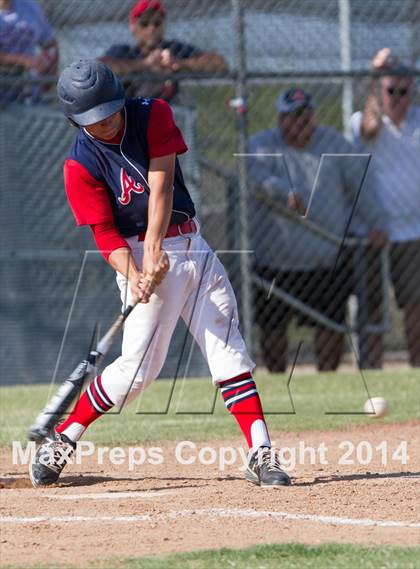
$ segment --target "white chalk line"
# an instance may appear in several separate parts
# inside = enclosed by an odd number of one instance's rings
[[[136,491],[114,492],[95,493],[73,494],[41,494],[41,496],[48,499],[67,500],[86,500],[106,499],[115,500],[132,498],[139,499],[152,499],[178,493],[173,490],[163,490],[161,491]]]
[[[19,524],[34,524],[42,522],[51,523],[106,522],[116,523],[159,522],[181,518],[195,517],[220,518],[261,519],[263,518],[277,520],[310,521],[325,524],[343,526],[381,527],[404,528],[420,528],[420,523],[403,521],[383,520],[344,518],[333,516],[327,516],[307,514],[299,514],[275,511],[248,510],[215,508],[214,509],[181,510],[167,513],[126,516],[50,516],[46,515],[33,517],[0,516],[0,523]]]

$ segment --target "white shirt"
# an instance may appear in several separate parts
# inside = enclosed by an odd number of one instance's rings
[[[388,220],[388,231],[391,242],[401,242],[420,239],[420,107],[412,106],[409,110],[405,119],[399,129],[386,114],[382,117],[383,125],[377,137],[371,141],[366,141],[362,138],[360,133],[363,113],[359,111],[352,116],[350,125],[353,141],[372,155],[370,176],[383,207],[387,214]]]

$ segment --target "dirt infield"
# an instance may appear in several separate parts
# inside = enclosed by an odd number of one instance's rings
[[[100,466],[90,457],[80,465],[69,465],[58,486],[37,490],[30,488],[25,466],[12,464],[12,450],[2,448],[0,480],[1,563],[30,566],[38,562],[69,563],[86,566],[92,561],[117,556],[138,556],[221,547],[241,547],[260,543],[297,542],[317,544],[329,542],[341,543],[414,545],[419,543],[420,531],[419,490],[420,470],[420,423],[411,422],[400,425],[379,425],[332,432],[275,433],[278,444],[302,450],[302,445],[316,449],[324,442],[324,464],[320,464],[321,455],[316,454],[316,464],[307,464],[311,452],[307,449],[292,472],[293,486],[289,488],[263,489],[250,485],[244,481],[239,462],[221,471],[216,464],[181,465],[175,456],[175,444],[161,446],[164,465],[143,464],[128,472],[127,463],[117,466],[106,461]],[[222,447],[240,447],[242,439],[213,443],[218,457]],[[195,457],[206,443],[197,445],[197,451],[184,447],[183,458]],[[409,457],[404,459],[405,440]],[[351,460],[356,464],[339,464]]]

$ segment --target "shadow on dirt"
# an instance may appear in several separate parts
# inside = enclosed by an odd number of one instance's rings
[[[321,484],[326,484],[345,481],[368,480],[382,479],[401,478],[420,478],[420,472],[407,472],[377,473],[373,473],[369,472],[360,474],[344,475],[333,475],[317,477],[312,481],[304,482],[292,481],[293,486],[311,486]]]
[[[58,485],[60,487],[72,487],[91,486],[99,484],[103,484],[119,482],[127,482],[144,484],[147,483],[147,487],[142,486],[141,490],[148,490],[152,491],[161,490],[202,487],[206,486],[215,481],[221,482],[228,481],[243,480],[243,478],[231,476],[221,477],[216,478],[212,477],[207,478],[201,477],[140,477],[136,478],[130,477],[112,477],[103,475],[87,474],[73,476],[64,476]],[[160,486],[155,486],[149,487],[148,483],[155,481]],[[163,482],[179,483],[175,485],[170,484],[162,486]],[[193,482],[200,482],[203,484],[196,484]],[[127,491],[126,487],[120,491]],[[135,490],[140,488],[133,488]]]

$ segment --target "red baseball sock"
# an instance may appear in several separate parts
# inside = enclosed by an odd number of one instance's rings
[[[69,417],[62,423],[56,427],[56,432],[67,435],[73,441],[77,441],[89,425],[103,414],[112,408],[113,404],[105,392],[102,385],[101,376],[97,376],[91,383],[79,399]]]
[[[236,377],[220,383],[220,388],[226,407],[234,416],[246,438],[249,447],[255,449],[264,446],[271,447],[271,444],[266,425],[260,399],[258,393],[255,383],[250,372],[247,372]]]

